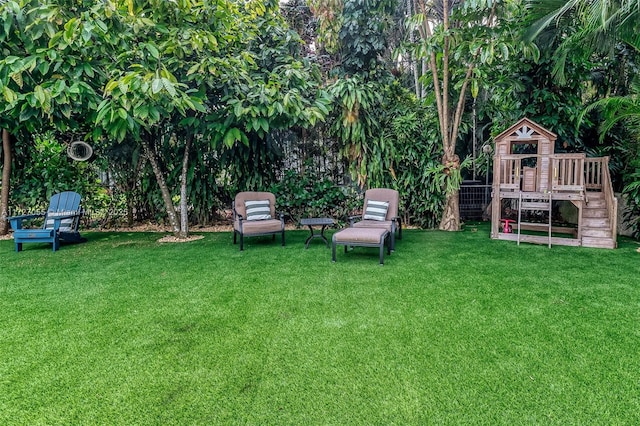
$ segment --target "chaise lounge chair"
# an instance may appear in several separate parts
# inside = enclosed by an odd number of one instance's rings
[[[399,204],[399,194],[397,190],[382,188],[375,188],[366,190],[364,200],[364,210],[362,215],[349,217],[350,226],[356,228],[384,228],[389,232],[390,246],[391,251],[395,250],[396,231],[398,234],[396,239],[402,239],[402,224],[401,219],[398,214]]]

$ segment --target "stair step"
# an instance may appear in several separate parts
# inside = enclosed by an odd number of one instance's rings
[[[607,207],[605,199],[600,199],[598,198],[596,199],[589,197],[587,202],[585,206],[587,207],[585,208],[605,208]]]
[[[610,238],[611,234],[611,230],[608,228],[595,228],[583,227],[582,232],[582,236],[585,237],[608,238]]]
[[[602,229],[603,228],[610,229],[610,223],[608,217],[583,217],[583,226],[587,228],[598,228]]]
[[[583,211],[583,218],[605,218],[609,215],[607,209],[601,208],[584,208]]]
[[[584,237],[582,239],[582,247],[600,248],[615,249],[617,245],[616,241],[611,238]]]
[[[605,197],[605,193],[600,191],[588,191],[587,190],[586,195],[588,198],[603,198]]]

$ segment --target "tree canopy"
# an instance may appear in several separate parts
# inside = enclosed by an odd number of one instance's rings
[[[557,132],[565,149],[607,151],[627,184],[638,180],[621,159],[634,149],[628,136],[633,134],[637,92],[633,80],[638,63],[637,1],[423,1],[294,0],[281,4],[275,1],[197,0],[162,1],[15,0],[0,2],[0,84],[3,155],[2,207],[6,217],[10,176],[20,182],[37,177],[11,165],[42,164],[46,155],[64,156],[64,147],[75,139],[95,144],[98,162],[82,168],[56,163],[77,175],[95,169],[124,189],[128,213],[161,207],[175,235],[187,236],[191,212],[206,216],[226,191],[261,189],[284,184],[295,173],[304,174],[309,161],[319,165],[312,175],[322,180],[322,170],[345,170],[357,189],[380,185],[400,189],[409,220],[430,227],[439,222],[441,229],[459,230],[458,188],[469,164],[479,145],[490,146],[490,138],[525,114]],[[287,143],[299,143],[299,152],[285,162],[283,158]],[[324,160],[310,159],[304,151],[311,145]],[[303,164],[296,170],[281,170],[294,160]],[[306,191],[317,191],[306,176]],[[601,124],[601,142],[592,140]],[[88,178],[76,179],[90,189]],[[23,191],[13,196],[26,200]],[[33,193],[30,200],[45,196]]]

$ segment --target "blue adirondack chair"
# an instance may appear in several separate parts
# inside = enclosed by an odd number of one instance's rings
[[[78,229],[81,217],[83,213],[80,204],[81,196],[75,192],[67,191],[53,195],[50,201],[50,204],[45,214],[31,214],[12,217],[8,218],[12,227],[16,251],[21,252],[23,243],[40,242],[51,243],[55,252],[60,246],[60,241],[71,242],[83,242],[87,240],[79,235]],[[22,223],[40,217],[44,217],[44,222],[42,228],[36,229],[25,229]]]

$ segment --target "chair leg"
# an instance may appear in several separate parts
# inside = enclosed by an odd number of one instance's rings
[[[285,231],[283,230],[281,234],[281,244],[284,248],[285,244]],[[275,233],[274,236],[275,238]]]
[[[237,233],[234,229],[233,234],[233,244],[235,245],[237,242]]]
[[[240,251],[243,251],[243,242],[244,238],[243,234],[240,234]]]
[[[22,243],[15,243],[15,248],[17,253],[18,252],[22,251]]]

